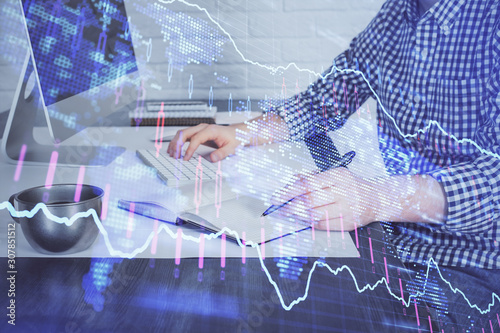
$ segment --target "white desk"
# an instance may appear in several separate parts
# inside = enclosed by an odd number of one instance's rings
[[[133,232],[131,237],[127,237],[126,230],[130,220],[129,213],[116,207],[117,200],[121,198],[135,200],[148,195],[153,191],[164,193],[169,190],[156,176],[152,169],[145,167],[135,156],[135,149],[147,148],[154,149],[154,143],[150,140],[155,136],[156,127],[126,127],[104,128],[89,128],[67,141],[68,145],[86,141],[97,145],[106,144],[126,146],[128,150],[107,167],[90,167],[86,169],[84,182],[104,188],[108,186],[110,193],[107,218],[102,222],[109,234],[109,243],[107,247],[102,234],[91,248],[80,253],[67,255],[71,257],[102,257],[117,256],[116,250],[124,253],[119,256],[128,256],[140,247],[144,248],[143,252],[137,253],[137,257],[173,258],[175,254],[175,235],[178,227],[161,223],[156,227],[161,229],[156,242],[156,252],[152,253],[150,244],[147,240],[155,229],[153,220],[138,216],[133,216]],[[341,153],[351,150],[356,141],[356,137],[364,143],[365,153],[357,149],[357,156],[349,169],[362,174],[381,172],[372,168],[375,157],[373,153],[374,142],[370,142],[366,133],[373,124],[360,118],[359,122],[346,126],[340,131],[335,132],[335,141]],[[6,163],[3,157],[0,163],[0,171],[2,182],[0,189],[0,202],[6,201],[10,195],[27,188],[44,184],[48,166],[23,166],[19,182],[13,182],[16,165]],[[297,256],[335,256],[352,255],[352,251],[344,251],[343,246],[352,250],[353,245],[348,234],[343,240],[340,234],[332,233],[328,238],[325,232],[315,232],[315,242],[311,242],[311,231],[306,231],[295,237],[303,237],[310,246],[298,249]],[[76,183],[79,169],[74,167],[58,167],[54,176],[54,183]],[[17,228],[17,257],[33,257],[44,256],[34,251],[25,240],[20,228]],[[216,239],[205,242],[204,256],[209,257],[221,257],[221,241]],[[198,244],[184,239],[180,257],[198,257],[199,251]],[[226,242],[226,257],[239,257],[243,255],[242,250],[236,243]],[[0,219],[5,222],[0,225],[0,239],[6,240],[6,222],[11,219],[6,209],[0,211]],[[230,120],[237,122],[249,115],[232,113],[231,118],[226,114],[221,114],[217,122],[226,123]],[[254,154],[257,158],[265,151],[269,152],[273,145],[250,150],[246,154]],[[269,249],[277,246],[278,242],[267,243],[266,256],[279,256],[279,251]],[[248,257],[258,257],[257,250],[246,247],[244,255]],[[164,129],[164,135],[174,134],[179,128],[169,127]],[[280,150],[281,154],[289,153],[298,154],[297,150],[289,145],[287,150]],[[195,231],[183,230],[185,234],[194,237],[200,237]],[[6,255],[6,247],[1,247],[0,254]],[[166,149],[166,142],[162,149]],[[110,254],[110,243],[112,250]]]

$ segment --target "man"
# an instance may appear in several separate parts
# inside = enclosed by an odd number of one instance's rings
[[[321,229],[339,230],[341,213],[344,228],[351,230],[374,221],[389,221],[384,226],[406,266],[415,272],[415,281],[423,281],[429,264],[444,297],[434,306],[441,310],[439,321],[443,331],[460,332],[483,328],[488,331],[499,330],[500,258],[500,2],[496,0],[388,0],[365,30],[352,41],[348,50],[335,59],[334,66],[304,92],[290,99],[287,104],[249,123],[225,127],[202,124],[179,132],[168,148],[168,154],[179,158],[183,142],[191,141],[184,158],[189,159],[200,144],[212,139],[220,147],[210,155],[214,162],[233,153],[240,142],[236,137],[236,130],[254,137],[252,142],[259,144],[279,139],[300,140],[317,132],[337,128],[363,103],[371,96],[380,98],[377,113],[379,128],[379,146],[390,178],[362,179],[344,168],[300,176],[274,198],[276,204],[297,198],[283,208],[283,213],[311,217]]]

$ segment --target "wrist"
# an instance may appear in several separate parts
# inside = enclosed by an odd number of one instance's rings
[[[368,215],[371,221],[368,222],[379,221],[390,221],[395,212],[394,211],[396,207],[394,204],[394,200],[391,199],[392,195],[387,183],[387,179],[379,178],[371,179],[368,182],[370,190],[370,198],[367,198],[368,202]]]
[[[248,146],[267,144],[288,140],[289,136],[289,132],[286,124],[279,115],[266,113],[261,116],[244,122],[232,125],[236,133],[236,137],[243,145]]]
[[[373,196],[373,203],[370,207],[371,211],[371,218],[377,221],[406,222],[435,223],[442,223],[446,215],[446,198],[441,185],[433,178],[427,175],[408,175],[404,176],[393,176],[382,178],[373,179],[369,181],[371,183]]]

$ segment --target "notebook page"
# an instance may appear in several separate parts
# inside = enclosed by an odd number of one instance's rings
[[[279,214],[262,217],[262,213],[269,207],[263,201],[249,196],[240,196],[237,198],[225,201],[218,208],[213,204],[189,210],[187,212],[198,216],[207,221],[216,227],[216,229],[221,230],[225,227],[238,234],[226,232],[234,237],[238,237],[246,242],[262,243],[307,228],[310,224],[291,219],[284,219],[279,217]],[[202,220],[193,222],[203,224]]]
[[[226,179],[222,179],[221,186],[217,184],[215,180],[203,180],[201,186],[201,192],[199,183],[196,190],[196,183],[185,185],[179,187],[180,193],[187,198],[187,204],[183,211],[190,211],[196,209],[196,206],[200,207],[207,206],[209,207],[218,204],[224,205],[224,202],[237,198],[238,194],[228,185]]]

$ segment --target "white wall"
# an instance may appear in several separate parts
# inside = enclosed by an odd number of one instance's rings
[[[209,88],[213,86],[215,99],[226,99],[231,92],[236,107],[239,99],[245,101],[249,95],[254,101],[280,93],[284,77],[288,95],[294,94],[296,83],[303,90],[314,76],[292,69],[272,75],[270,71],[244,61],[235,49],[235,45],[248,60],[271,66],[286,66],[293,61],[300,68],[318,72],[329,66],[334,56],[346,48],[350,40],[366,26],[383,4],[382,0],[193,0],[188,1],[207,9],[212,18],[221,27],[210,21],[206,13],[178,2],[162,5],[175,12],[182,11],[191,17],[198,18],[223,35],[222,28],[233,38],[234,44],[228,40],[223,46],[222,58],[212,65],[192,64],[185,66],[183,72],[174,69],[171,82],[168,82],[168,59],[165,55],[165,48],[170,41],[164,41],[160,25],[153,20],[137,20],[135,12],[138,6],[145,7],[144,0],[127,0],[127,9],[141,38],[135,37],[136,51],[147,89],[147,98],[170,99],[187,99],[189,77],[193,74],[194,82],[193,99],[207,100]],[[0,111],[10,108],[26,46],[19,6],[17,0],[0,0]],[[149,37],[152,41],[152,53],[148,63],[145,59]],[[225,76],[228,80],[227,84],[217,80],[217,76]],[[258,109],[254,102],[252,109]],[[161,4],[152,0],[151,4]]]

